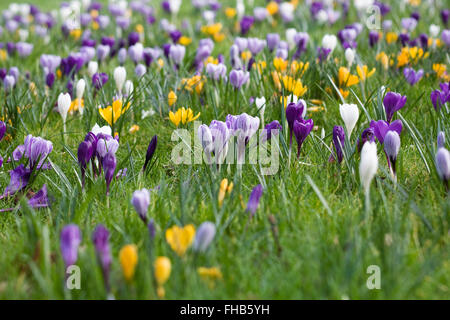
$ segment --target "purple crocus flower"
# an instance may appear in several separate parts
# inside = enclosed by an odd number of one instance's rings
[[[262,51],[266,45],[266,42],[263,40],[256,38],[248,38],[248,48],[252,55],[255,55]]]
[[[435,159],[436,167],[439,177],[443,180],[446,187],[448,190],[448,183],[450,179],[450,153],[447,149],[442,147],[443,148],[439,148],[436,154]]]
[[[450,10],[446,9],[442,9],[444,10],[441,10],[440,14],[443,24],[447,26],[448,21],[450,16]]]
[[[106,194],[109,195],[110,185],[111,182],[114,176],[114,174],[117,164],[116,158],[114,154],[115,153],[108,152],[103,158],[102,165],[105,173],[106,189]]]
[[[322,47],[320,47],[317,49],[317,53],[319,61],[320,62],[326,61],[331,51],[331,49]]]
[[[152,62],[158,58],[160,54],[160,50],[159,49],[149,48],[145,48],[143,51],[143,58],[145,63],[148,68]]]
[[[263,191],[262,185],[258,183],[258,185],[254,187],[250,195],[247,205],[246,211],[250,213],[250,217],[253,217],[259,205],[260,199],[262,195]]]
[[[171,38],[173,42],[173,43],[177,43],[179,39],[180,39],[182,35],[181,31],[177,30],[174,30],[170,32],[169,35]]]
[[[231,84],[235,89],[239,90],[242,86],[243,85],[248,82],[249,78],[249,73],[242,70],[232,70],[229,75],[229,79]]]
[[[77,157],[78,155],[78,162],[80,166],[82,177],[82,187],[84,190],[85,182],[85,172],[87,164],[91,159],[93,155],[94,151],[92,144],[90,141],[85,141],[81,142],[78,148]]]
[[[280,35],[276,33],[269,33],[268,35],[267,33],[266,39],[267,45],[270,51],[273,51],[277,46],[280,41]]]
[[[149,236],[151,240],[154,239],[156,233],[156,229],[154,220],[152,217],[149,222],[147,226],[148,232],[149,232]]]
[[[417,72],[412,68],[404,68],[403,72],[404,76],[408,83],[412,86],[415,84],[422,78],[424,73],[423,69],[418,70]]]
[[[105,85],[108,80],[108,75],[105,73],[95,73],[92,78],[92,83],[94,87],[98,90],[99,90]]]
[[[288,123],[289,132],[290,146],[291,148],[292,142],[292,134],[293,136],[294,123],[296,120],[300,121],[305,116],[306,112],[306,106],[301,100],[296,103],[291,103],[287,106],[286,111],[286,119]]]
[[[396,161],[397,157],[400,147],[400,138],[399,134],[395,131],[388,131],[385,136],[384,141],[384,149],[386,156],[388,160],[388,164],[394,176],[396,175]]]
[[[383,100],[383,103],[387,118],[387,122],[389,122],[390,123],[393,117],[394,113],[404,107],[405,103],[406,105],[407,97],[403,96],[399,93],[393,92],[388,92],[385,96]]]
[[[33,137],[30,133],[25,139],[24,143],[25,153],[25,157],[29,158],[30,162],[30,169],[32,170],[36,168],[39,169],[42,167],[43,163],[50,153],[52,152],[53,146],[52,142],[44,139],[40,137]]]
[[[142,171],[145,172],[148,165],[151,161],[155,152],[157,145],[157,135],[154,135],[151,140],[148,146],[146,154],[146,157]]]
[[[100,265],[101,265],[103,275],[106,288],[107,291],[109,291],[109,277],[110,267],[112,262],[112,258],[109,243],[109,232],[104,226],[100,224],[96,228],[93,233],[92,238]]]
[[[381,15],[384,16],[389,13],[391,9],[389,5],[386,4],[379,1],[375,1],[374,4],[374,5],[379,7]]]
[[[48,193],[46,184],[44,184],[42,188],[31,197],[28,201],[28,205],[33,208],[41,208],[48,207],[49,205]]]
[[[131,202],[142,221],[147,225],[147,215],[148,207],[150,203],[150,193],[148,189],[142,188],[144,189],[134,191]]]
[[[419,38],[420,44],[422,48],[427,49],[428,47],[428,39],[429,41],[427,34],[423,33],[419,35]]]
[[[272,135],[278,135],[282,127],[278,120],[274,120],[265,126],[263,131],[261,134],[260,140],[262,143],[271,139]]]
[[[128,36],[128,43],[129,47],[134,45],[138,42],[140,38],[139,33],[135,32],[131,32]]]
[[[299,120],[295,120],[293,126],[293,130],[298,146],[297,154],[297,158],[299,158],[302,145],[305,140],[310,133],[312,129],[314,124],[312,119],[305,120],[301,119]]]
[[[97,46],[97,57],[100,62],[105,60],[108,55],[109,55],[110,51],[110,46],[101,44]]]
[[[62,255],[66,268],[76,263],[78,256],[78,248],[81,241],[81,234],[80,230],[77,225],[73,224],[69,224],[62,229],[60,237],[60,246]]]
[[[401,24],[402,28],[403,28],[410,32],[414,30],[416,28],[417,24],[417,20],[413,18],[409,17],[408,18],[404,18],[401,20]]]
[[[362,147],[367,141],[372,142],[376,141],[375,140],[374,129],[371,127],[364,129],[361,135],[358,139],[357,142],[358,152],[361,152]]]
[[[0,122],[0,141],[2,140],[6,132],[6,126],[5,122],[1,121]]]
[[[415,19],[417,21],[421,20],[420,19],[420,13],[416,11],[417,12],[413,12],[411,15],[411,18]]]
[[[204,252],[208,247],[213,240],[216,232],[216,227],[214,223],[207,221],[201,224],[197,230],[194,241],[193,248],[195,251]]]
[[[247,34],[250,29],[252,26],[254,22],[254,17],[250,16],[244,16],[240,22],[240,24],[241,34],[243,35]]]
[[[447,45],[445,46],[450,47],[450,29],[446,29],[442,31],[441,35],[442,41]]]
[[[445,147],[445,133],[442,131],[441,130],[438,134],[437,139],[437,145],[438,149],[442,147]]]
[[[373,128],[375,136],[380,143],[381,144],[385,143],[384,142],[385,137],[388,131],[395,131],[400,135],[402,131],[403,126],[401,120],[396,120],[389,124],[389,123],[383,120],[376,121],[372,120],[369,127]]]
[[[2,198],[6,196],[10,196],[21,190],[27,186],[30,177],[31,171],[22,164],[19,165],[19,166],[12,170],[10,170],[10,181],[9,185],[5,188]]]
[[[345,132],[342,126],[334,126],[333,129],[333,145],[334,145],[338,163],[341,163],[343,159],[343,151],[345,140]],[[334,161],[335,159],[334,155],[331,155],[329,161]]]
[[[54,73],[53,72],[49,72],[51,73],[48,73],[45,80],[46,84],[49,88],[52,88],[53,85],[56,77]]]
[[[373,30],[372,29],[369,33],[369,43],[370,47],[373,47],[379,40],[380,36],[378,32],[379,31]]]
[[[218,81],[222,79],[226,80],[227,78],[226,74],[227,72],[227,66],[222,63],[217,64],[208,63],[206,67],[206,72],[209,76],[210,77],[216,81]]]
[[[51,73],[55,73],[57,68],[61,63],[61,57],[54,55],[50,55],[43,54],[40,58],[40,64],[41,66],[44,70],[45,74]]]

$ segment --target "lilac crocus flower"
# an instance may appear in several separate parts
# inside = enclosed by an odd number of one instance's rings
[[[177,67],[181,64],[184,58],[186,52],[186,48],[184,46],[180,45],[171,45],[170,48],[169,52],[169,56],[174,62]]]
[[[114,176],[114,174],[117,164],[116,158],[114,154],[115,153],[108,152],[103,158],[102,165],[105,173],[106,189],[106,194],[109,195],[110,185],[111,182]]]
[[[139,42],[134,45],[129,47],[128,52],[128,54],[130,58],[135,64],[137,63],[143,59],[144,48],[142,44],[142,43],[139,43]]]
[[[252,55],[255,55],[262,51],[266,45],[266,42],[263,40],[256,38],[248,38],[248,48]]]
[[[146,66],[142,64],[138,64],[135,68],[135,73],[138,78],[139,78],[145,75],[147,71]]]
[[[266,39],[267,45],[270,51],[273,51],[277,46],[280,41],[280,35],[276,33],[269,33],[268,35],[267,33]]]
[[[227,78],[226,74],[227,72],[227,66],[222,63],[217,64],[208,63],[206,67],[206,72],[213,80],[218,81],[222,79],[226,80]]]
[[[142,221],[147,225],[147,215],[148,207],[150,203],[150,193],[148,189],[142,188],[144,189],[134,191],[131,202]]]
[[[92,78],[92,83],[94,87],[98,90],[99,90],[105,85],[108,80],[108,75],[105,73],[95,73]]]
[[[154,135],[151,140],[149,144],[147,149],[146,156],[143,168],[143,171],[144,173],[148,165],[151,161],[155,152],[157,145],[157,135]]]
[[[40,137],[33,137],[30,133],[25,139],[24,143],[25,153],[25,157],[29,158],[30,162],[30,169],[39,169],[43,167],[43,163],[48,156],[53,150],[53,146],[52,142],[44,139]]]
[[[250,16],[244,16],[240,22],[240,24],[241,34],[243,35],[247,34],[250,29],[252,26],[254,22],[254,17]]]
[[[6,132],[6,126],[5,122],[1,121],[0,122],[0,141],[2,140]]]
[[[250,213],[250,217],[253,217],[259,205],[260,199],[262,195],[263,191],[262,185],[258,184],[258,185],[254,187],[250,195],[247,205],[246,211]]]
[[[10,170],[10,181],[9,185],[5,188],[4,192],[1,198],[12,195],[26,187],[28,183],[30,177],[31,171],[22,164],[19,165],[19,166],[12,170]]]
[[[442,41],[447,45],[445,46],[450,47],[450,29],[446,29],[442,31],[441,35]]]
[[[301,119],[299,120],[295,120],[293,126],[293,130],[298,146],[297,154],[297,158],[299,158],[302,145],[305,140],[310,133],[312,129],[314,124],[312,119],[305,120]]]
[[[119,142],[115,139],[110,136],[105,135],[101,135],[101,137],[98,137],[96,152],[100,159],[102,159],[109,153],[115,155],[116,152],[119,146]]]
[[[229,75],[229,79],[231,84],[235,89],[239,90],[242,86],[243,85],[248,82],[249,78],[249,73],[242,70],[232,70]]]
[[[49,201],[47,187],[45,183],[42,188],[31,197],[28,201],[28,205],[33,208],[41,208],[48,207],[50,203]]]
[[[109,277],[110,267],[112,262],[112,258],[109,243],[109,232],[104,226],[100,224],[96,228],[93,233],[92,238],[95,248],[97,256],[101,266],[105,284],[107,291],[109,291]]]
[[[397,157],[400,147],[400,138],[399,134],[395,131],[388,131],[385,136],[384,141],[384,149],[388,162],[389,168],[391,169],[394,176],[395,178],[396,172],[396,163]]]
[[[45,74],[51,73],[55,73],[57,68],[61,63],[61,57],[55,55],[51,55],[43,54],[40,58],[40,64],[41,66],[44,70]]]
[[[60,237],[60,246],[63,260],[65,264],[66,268],[76,263],[78,256],[78,248],[81,241],[81,234],[80,230],[77,225],[73,224],[69,224],[62,229]]]
[[[383,103],[387,118],[387,122],[389,122],[390,123],[393,117],[394,113],[404,107],[405,103],[406,105],[407,97],[403,96],[399,93],[393,92],[388,92],[385,96],[383,100]]]
[[[389,123],[383,120],[376,121],[372,120],[369,127],[373,128],[375,136],[380,143],[381,144],[385,143],[384,142],[385,137],[388,131],[395,131],[400,135],[402,131],[403,126],[401,120],[396,120],[389,124]]]
[[[403,72],[404,76],[408,83],[412,86],[415,84],[422,78],[424,73],[423,69],[418,70],[417,72],[412,68],[404,68]]]
[[[118,59],[120,65],[123,65],[125,63],[127,56],[127,49],[125,48],[120,48],[117,55]]]
[[[194,241],[193,248],[195,251],[204,252],[208,247],[213,240],[216,232],[216,227],[214,223],[207,221],[201,224],[197,230]]]
[[[409,17],[408,18],[404,18],[401,20],[401,24],[402,28],[403,28],[410,32],[414,30],[416,28],[417,24],[417,20],[413,18]]]
[[[100,62],[105,60],[108,55],[109,55],[110,51],[110,46],[101,44],[97,46],[97,51],[96,49],[97,55],[97,57]]]
[[[439,148],[436,154],[435,159],[436,167],[439,177],[443,180],[446,187],[448,190],[448,183],[450,179],[450,153],[447,149],[442,147],[443,148]]]
[[[438,134],[437,139],[437,145],[438,149],[442,147],[445,147],[445,133],[442,131],[441,130]]]
[[[10,75],[6,75],[3,81],[4,88],[6,92],[12,91],[10,90],[15,86],[16,82],[16,81],[14,77]]]
[[[342,126],[334,126],[333,129],[333,145],[334,145],[338,163],[341,163],[343,159],[343,151],[345,140],[345,132]],[[333,153],[330,157],[329,161],[334,161],[335,159]]]

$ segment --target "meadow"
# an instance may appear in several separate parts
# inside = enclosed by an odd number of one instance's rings
[[[0,299],[448,299],[450,295],[450,157],[449,153],[450,39],[448,2],[411,0],[392,3],[367,1],[217,1],[213,0],[155,1],[29,1],[18,4],[2,0],[0,7],[0,243]],[[265,163],[249,163],[250,154],[262,149],[272,153],[276,171],[264,175]],[[185,155],[192,159],[194,152],[214,163],[177,163]],[[219,163],[222,156],[245,155],[245,163]],[[375,28],[370,30],[368,20],[374,18]],[[372,282],[373,269],[380,280]]]

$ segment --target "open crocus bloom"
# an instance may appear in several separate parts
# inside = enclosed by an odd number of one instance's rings
[[[128,103],[124,108],[122,100],[118,99],[118,100],[113,101],[112,106],[108,106],[104,108],[99,107],[99,112],[103,119],[108,122],[109,125],[113,125],[114,122],[115,124],[120,117],[120,116],[124,114],[129,108],[130,107],[130,103]]]

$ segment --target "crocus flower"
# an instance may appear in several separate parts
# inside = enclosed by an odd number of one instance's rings
[[[407,100],[407,97],[395,92],[388,92],[385,96],[383,100],[383,103],[387,118],[387,122],[389,122],[390,123],[393,117],[394,113],[404,107],[405,104]]]
[[[18,53],[20,57],[28,57],[31,53],[33,49],[33,44],[28,43],[24,42],[19,42],[17,43],[16,44],[16,48]]]
[[[249,78],[249,73],[242,70],[232,70],[229,75],[229,79],[231,84],[234,88],[238,90],[239,89],[246,83],[248,82]]]
[[[254,22],[254,17],[250,16],[244,16],[240,22],[240,26],[241,34],[243,35],[247,34],[250,29],[252,26]]]
[[[253,217],[259,205],[260,199],[262,195],[263,191],[262,185],[258,184],[253,189],[250,195],[247,205],[246,211],[250,213],[250,217]]]
[[[365,129],[364,129],[357,141],[358,152],[361,152],[362,147],[365,143],[367,141],[371,141],[371,142],[375,141],[374,128],[370,127]]]
[[[85,141],[81,142],[78,148],[77,157],[78,155],[78,162],[80,166],[82,177],[82,188],[84,188],[85,182],[85,172],[88,161],[89,162],[93,155],[94,150],[91,142],[89,141]]]
[[[66,130],[66,124],[67,114],[69,110],[71,103],[71,98],[69,94],[67,92],[66,94],[60,93],[58,97],[58,111],[60,114],[63,120],[63,131],[65,134]]]
[[[84,108],[82,104],[82,99],[84,92],[86,84],[84,79],[80,79],[77,83],[76,88],[76,102],[78,105],[78,111],[79,109],[81,116],[83,113]]]
[[[226,74],[227,72],[227,66],[221,63],[217,64],[208,63],[206,67],[206,72],[213,80],[218,81],[222,79],[226,80],[227,78]]]
[[[143,168],[143,171],[144,173],[153,156],[157,146],[157,135],[154,135],[151,140],[148,146],[146,154],[146,157]]]
[[[345,124],[346,129],[349,140],[351,135],[351,134],[358,120],[359,116],[359,110],[356,104],[341,104],[340,107],[340,114]]]
[[[6,92],[10,92],[13,87],[15,86],[16,82],[14,76],[10,75],[6,75],[3,81],[4,88]]]
[[[347,61],[349,68],[352,65],[355,58],[355,51],[351,48],[347,48],[345,51],[345,58]]]
[[[5,122],[1,121],[0,122],[0,141],[2,140],[6,132],[6,126]]]
[[[444,42],[447,47],[450,47],[450,29],[445,29],[447,30],[443,30],[441,34],[442,41]]]
[[[423,69],[421,69],[416,72],[414,69],[410,68],[404,68],[403,72],[404,76],[408,83],[412,86],[418,82],[423,76],[424,72]]]
[[[392,171],[394,178],[396,174],[396,161],[400,146],[400,138],[399,134],[395,131],[388,131],[385,137],[384,142],[384,150],[386,154],[388,161],[389,166]]]
[[[322,47],[326,49],[329,49],[331,53],[335,48],[337,44],[337,37],[334,35],[327,34],[323,36],[322,41]]]
[[[299,158],[302,145],[307,136],[309,135],[312,129],[314,124],[312,119],[305,120],[301,119],[299,120],[295,120],[293,126],[293,130],[297,143],[298,147],[297,154],[297,158]]]
[[[148,207],[150,203],[150,193],[148,189],[142,188],[144,189],[134,191],[131,202],[139,216],[146,225],[147,223],[147,215]]]
[[[359,168],[360,181],[363,186],[364,191],[366,195],[368,195],[370,187],[371,182],[373,179],[378,169],[378,161],[376,143],[367,141],[363,146],[361,153],[361,158]]]
[[[49,206],[49,202],[47,188],[46,184],[44,184],[42,188],[31,197],[28,201],[28,205],[33,208],[40,208],[47,207]]]
[[[24,144],[24,153],[26,157],[30,159],[30,169],[41,169],[46,158],[52,152],[53,146],[52,142],[44,139],[40,137],[33,137],[31,134],[25,137]]]
[[[447,25],[449,18],[450,14],[450,10],[448,9],[445,9],[441,10],[440,14],[442,21],[444,25]]]
[[[450,179],[450,153],[446,148],[442,147],[438,149],[438,150],[435,157],[436,168],[439,176],[444,182],[444,183],[448,189],[448,183]]]
[[[288,123],[290,140],[290,147],[292,144],[292,137],[294,124],[295,120],[299,120],[303,118],[306,114],[306,104],[302,101],[304,100],[300,100],[296,103],[292,102],[287,105],[286,110],[286,119]]]
[[[104,157],[102,163],[103,168],[105,172],[106,190],[106,194],[109,195],[109,190],[110,184],[113,178],[117,163],[115,155],[112,153],[108,152]]]
[[[277,47],[277,46],[280,41],[280,35],[276,33],[268,33],[266,37],[267,46],[271,52],[272,51]]]
[[[261,143],[262,143],[271,139],[272,135],[278,135],[282,127],[278,120],[274,120],[265,126],[263,131],[261,134],[260,139]]]
[[[108,75],[105,73],[95,73],[92,78],[92,82],[95,89],[99,90],[105,85],[108,80]]]
[[[5,188],[2,198],[6,196],[10,196],[26,187],[28,183],[30,176],[31,171],[22,164],[19,165],[19,166],[12,170],[10,170],[10,181],[9,185]]]
[[[109,232],[104,226],[100,224],[95,229],[92,236],[92,240],[94,244],[97,256],[101,266],[105,284],[107,291],[109,291],[109,276],[110,268],[112,261],[112,259],[109,242]]]
[[[124,67],[120,66],[118,67],[116,67],[113,74],[119,96],[123,95],[122,94],[123,85],[124,85],[126,78],[126,71]]]
[[[369,33],[369,43],[370,47],[372,47],[379,41],[380,35],[378,31],[376,30],[371,30]]]
[[[184,58],[186,52],[186,48],[184,46],[180,45],[171,45],[170,48],[169,53],[169,57],[172,59],[178,69]]]
[[[78,248],[81,241],[81,234],[80,230],[77,225],[73,224],[69,224],[62,229],[60,236],[60,246],[62,255],[66,268],[76,263],[78,255]]]
[[[164,256],[160,256],[155,260],[154,267],[154,275],[158,286],[157,291],[157,293],[160,298],[164,297],[165,293],[163,286],[165,282],[169,279],[171,272],[171,264],[170,259]]]
[[[445,133],[442,131],[441,130],[438,134],[437,139],[437,145],[438,149],[442,147],[445,147]]]
[[[170,246],[179,256],[183,256],[188,248],[191,246],[194,240],[196,231],[195,232],[195,227],[191,224],[182,227],[174,226],[166,230],[166,240]]]
[[[341,163],[343,159],[343,151],[345,140],[345,133],[344,129],[340,126],[334,126],[333,129],[333,145],[334,145],[338,163]],[[329,161],[331,161],[335,160],[335,159],[334,155],[331,155]]]
[[[216,227],[214,223],[210,222],[203,222],[199,227],[196,233],[195,240],[194,239],[193,249],[196,251],[204,252],[210,244],[214,238],[216,231]]]
[[[390,124],[383,120],[376,121],[372,120],[369,127],[373,127],[374,133],[380,144],[384,144],[384,138],[388,131],[395,131],[400,135],[402,131],[403,126],[401,120],[398,120],[394,121]]]
[[[124,277],[127,281],[131,281],[133,278],[135,273],[135,269],[137,265],[138,261],[138,253],[136,245],[132,244],[129,244],[122,247],[119,253],[119,259]]]

